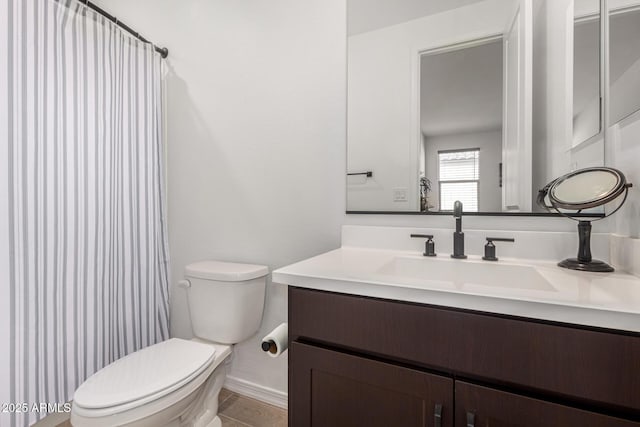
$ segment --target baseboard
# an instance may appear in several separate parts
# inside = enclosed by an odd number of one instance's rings
[[[224,386],[227,389],[234,392],[284,409],[288,409],[288,394],[284,392],[267,387],[245,380],[230,376],[227,376]]]

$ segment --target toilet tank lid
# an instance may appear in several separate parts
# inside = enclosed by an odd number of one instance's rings
[[[188,264],[185,268],[185,275],[188,277],[220,281],[227,281],[231,282],[240,281],[244,281],[266,276],[268,273],[268,266],[227,262],[208,260]]]

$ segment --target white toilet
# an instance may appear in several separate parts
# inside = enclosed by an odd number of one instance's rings
[[[203,261],[188,265],[185,269],[185,279],[178,284],[187,289],[190,316],[195,338],[191,340],[173,338],[130,354],[101,369],[85,381],[75,392],[71,414],[71,424],[78,427],[137,426],[143,427],[176,426],[218,427],[222,424],[218,416],[218,395],[224,382],[232,344],[243,341],[255,333],[260,326],[264,303],[265,286],[268,268],[264,266],[212,261]]]

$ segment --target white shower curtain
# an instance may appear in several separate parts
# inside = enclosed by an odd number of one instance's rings
[[[135,40],[104,18],[74,0],[1,0],[0,5],[0,347],[0,426],[27,426],[71,399],[75,388],[92,373],[123,355],[168,338],[168,261],[163,193],[163,176],[161,58],[150,45]]]

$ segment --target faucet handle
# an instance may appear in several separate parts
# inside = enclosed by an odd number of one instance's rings
[[[492,242],[513,242],[516,240],[513,238],[504,238],[486,237],[487,242],[484,248],[484,255],[482,259],[488,261],[499,261],[495,254],[496,252],[495,246]]]
[[[425,243],[425,250],[423,254],[423,256],[427,256],[432,257],[437,255],[435,252],[435,244],[433,241],[433,235],[419,234],[411,234],[410,237],[413,238],[426,238],[427,240]]]

